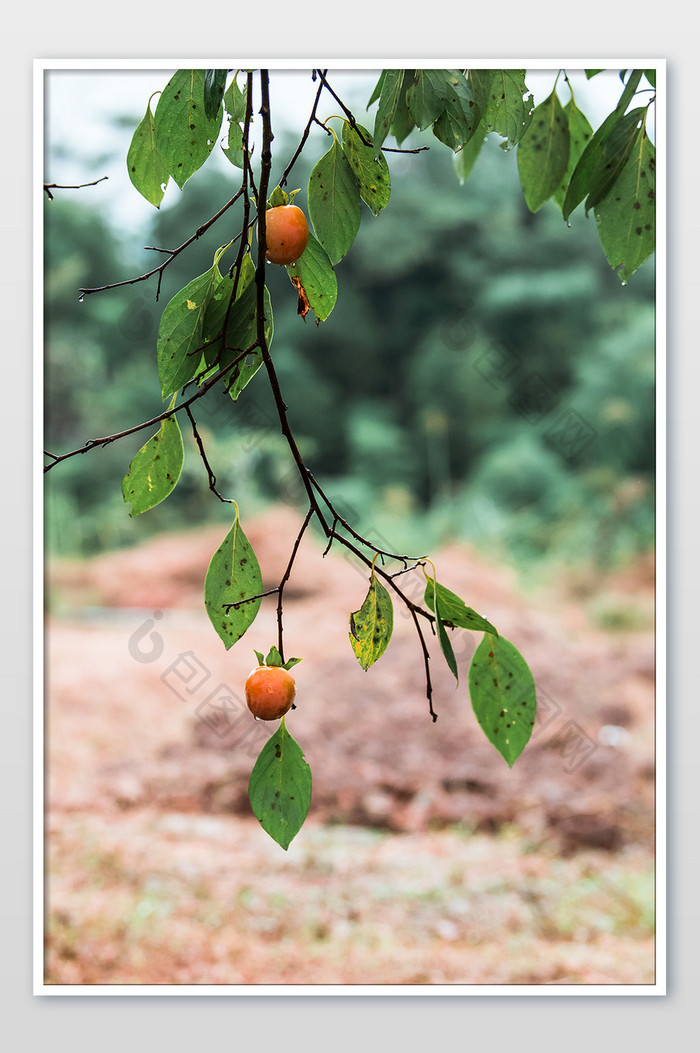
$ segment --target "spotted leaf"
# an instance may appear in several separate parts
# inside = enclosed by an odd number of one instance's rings
[[[487,737],[511,767],[529,741],[536,718],[536,691],[533,677],[525,660],[515,646],[502,636],[495,637],[487,632],[473,655],[468,674],[469,691],[472,707],[478,722]]]
[[[205,579],[205,607],[212,624],[227,650],[241,638],[253,622],[258,612],[261,602],[259,595],[262,591],[262,577],[259,565],[253,549],[240,524],[237,507],[233,525],[212,558]]]
[[[311,770],[298,743],[287,730],[283,716],[279,727],[263,748],[253,768],[249,782],[249,798],[253,812],[265,831],[286,851],[306,819],[311,800],[312,786]]]
[[[386,589],[377,579],[373,571],[371,576],[369,589],[361,608],[350,615],[350,628],[349,639],[354,652],[363,669],[366,670],[383,655],[390,641],[393,629],[393,607],[390,595]]]

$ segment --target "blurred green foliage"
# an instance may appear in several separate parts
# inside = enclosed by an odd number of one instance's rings
[[[292,425],[307,463],[339,506],[369,537],[385,537],[391,549],[422,553],[451,538],[471,541],[516,565],[560,559],[608,566],[651,545],[654,531],[655,367],[654,258],[623,287],[601,253],[593,220],[577,210],[569,228],[552,202],[533,216],[523,201],[514,158],[488,140],[469,179],[460,186],[447,149],[389,156],[393,190],[387,210],[377,219],[366,210],[353,250],[338,264],[339,300],[328,321],[318,326],[296,314],[296,295],[283,268],[269,267],[275,322],[273,353]],[[162,261],[157,252],[133,250],[82,197],[57,197],[46,205],[46,447],[56,454],[145,420],[162,411],[155,359],[158,320],[170,296],[211,265],[214,251],[239,231],[241,212],[234,208],[165,270],[159,302],[155,302],[156,278],[78,299],[77,289],[131,278]],[[179,416],[187,450],[182,478],[172,497],[146,515],[132,521],[120,494],[121,477],[156,427],[65,462],[46,476],[47,544],[51,553],[78,555],[135,543],[147,534],[230,518],[230,509],[212,495],[185,416]],[[244,518],[272,501],[300,501],[300,489],[261,369],[237,404],[218,392],[196,404],[196,414],[220,491],[237,500]],[[189,181],[174,206],[155,212],[141,244],[174,248],[234,194],[238,171],[230,175],[204,169]],[[322,133],[296,164],[288,188],[302,187],[296,202],[305,207],[307,174],[326,146]],[[297,142],[275,138],[276,178]]]

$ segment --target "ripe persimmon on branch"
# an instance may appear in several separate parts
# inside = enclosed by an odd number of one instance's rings
[[[238,643],[253,623],[264,597],[276,595],[277,639],[265,656],[258,651],[257,692],[269,686],[275,698],[256,694],[250,711],[281,723],[255,763],[248,786],[252,809],[265,830],[286,850],[304,823],[311,799],[311,774],[302,752],[286,727],[285,716],[297,706],[289,668],[301,659],[285,659],[283,597],[304,535],[313,521],[326,539],[325,555],[335,543],[367,570],[368,588],[356,611],[348,612],[348,641],[365,672],[385,654],[393,633],[394,602],[399,602],[411,618],[422,658],[429,715],[436,721],[426,628],[435,637],[447,666],[458,682],[461,674],[451,640],[456,629],[482,634],[466,673],[472,710],[485,735],[511,767],[528,743],[535,721],[537,700],[533,676],[516,646],[439,580],[435,566],[425,553],[410,557],[375,545],[341,514],[307,464],[294,435],[273,354],[273,313],[267,268],[284,265],[296,297],[300,319],[327,323],[338,297],[337,265],[353,247],[365,209],[378,218],[390,202],[391,182],[387,153],[427,150],[401,146],[413,130],[427,133],[451,151],[457,179],[466,180],[488,134],[497,135],[505,149],[515,148],[525,203],[533,212],[552,200],[566,221],[579,204],[594,213],[601,246],[624,282],[654,252],[654,149],[646,129],[652,99],[631,109],[644,75],[654,89],[654,70],[622,72],[622,92],[615,108],[595,132],[577,105],[566,71],[563,78],[571,97],[563,107],[557,93],[558,73],[549,97],[537,105],[527,89],[525,70],[383,70],[366,108],[377,105],[372,131],[363,126],[331,85],[327,69],[309,73],[318,84],[308,120],[277,185],[272,186],[273,129],[269,70],[176,70],[134,131],[126,160],[131,181],[144,198],[158,208],[171,178],[181,190],[210,155],[223,130],[223,152],[241,177],[235,194],[175,249],[149,248],[166,256],[158,266],[130,279],[78,291],[80,298],[157,278],[155,297],[158,301],[164,270],[240,201],[240,230],[216,251],[210,268],[193,278],[167,302],[160,319],[156,351],[157,375],[166,409],[145,421],[62,454],[47,451],[46,473],[70,458],[159,424],[158,429],[134,457],[122,481],[122,493],[134,517],[160,504],[177,486],[185,457],[177,414],[186,413],[212,494],[234,508],[233,523],[210,561],[204,584],[204,607],[226,650]],[[215,389],[228,395],[234,417],[239,399],[260,369],[267,379],[281,432],[303,488],[307,508],[279,586],[263,591],[260,564],[242,526],[238,502],[222,495],[193,412],[194,403]],[[314,125],[324,129],[330,145],[313,166],[307,183],[305,209],[295,200],[302,190],[285,190],[294,165],[307,148]],[[397,579],[411,572],[424,577],[419,603]],[[333,100],[333,114],[321,120],[319,107],[326,96]],[[223,256],[235,250],[235,258],[222,270]]]

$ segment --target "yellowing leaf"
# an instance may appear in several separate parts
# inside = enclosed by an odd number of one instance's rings
[[[393,628],[393,606],[388,592],[378,580],[372,570],[369,589],[361,608],[350,615],[350,628],[349,639],[354,652],[360,664],[365,671],[382,656],[387,647],[391,637]]]
[[[184,459],[184,450],[181,433],[177,421],[174,416],[162,421],[158,432],[141,448],[132,461],[128,472],[122,481],[122,493],[124,501],[132,504],[131,517],[140,514],[156,506],[170,494],[179,480]],[[176,400],[173,396],[171,408]]]

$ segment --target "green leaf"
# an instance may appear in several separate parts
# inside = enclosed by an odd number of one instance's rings
[[[642,70],[633,70],[630,75],[616,106],[615,112],[619,115],[623,114],[632,100],[636,92],[642,76]],[[624,75],[628,72],[625,70],[620,72],[620,79],[624,81]]]
[[[184,459],[184,450],[182,436],[177,420],[174,415],[163,420],[158,431],[138,452],[130,464],[129,471],[122,481],[122,494],[125,502],[130,502],[132,506],[130,516],[138,515],[154,507],[164,500],[174,489],[179,479]],[[173,407],[175,400],[174,396],[169,408]]]
[[[236,299],[230,311],[225,337],[226,349],[221,356],[218,366],[224,367],[257,340],[257,286],[251,282]],[[262,350],[258,347],[251,351],[250,355],[235,366],[224,380],[234,401],[262,364]],[[269,348],[273,337],[273,323],[271,302],[269,291],[265,288],[264,293],[265,333],[266,341]]]
[[[222,358],[220,338],[223,334],[223,329],[230,302],[235,290],[237,300],[240,299],[253,282],[255,273],[255,267],[249,254],[246,254],[241,263],[237,285],[234,277],[227,274],[222,277],[218,271],[218,279],[206,305],[203,326],[202,338],[207,344],[203,352],[206,365],[220,364]],[[242,350],[255,340],[255,332],[252,338],[239,349]],[[229,356],[229,362],[236,355]],[[229,311],[229,326],[231,321]]]
[[[224,69],[208,70],[204,70],[204,102],[205,114],[208,120],[214,120],[218,114],[224,93],[228,70]]]
[[[656,69],[645,69],[644,73],[648,81],[653,88],[657,87],[656,86]]]
[[[372,570],[369,589],[361,608],[350,615],[350,628],[349,639],[354,652],[361,666],[365,671],[383,655],[390,641],[393,629],[393,607],[390,595],[386,589],[377,579]]]
[[[487,737],[511,767],[529,741],[536,719],[536,692],[534,680],[527,663],[515,646],[503,636],[495,637],[486,633],[471,659],[468,678],[471,703],[478,722]]]
[[[572,97],[565,108],[565,112],[568,123],[570,142],[569,159],[566,171],[554,195],[554,199],[559,208],[563,208],[566,192],[574,170],[586,145],[593,135],[593,130],[586,116],[580,111]]]
[[[264,665],[278,667],[288,670],[303,660],[295,657],[289,659],[285,662],[276,646],[272,645],[266,657],[264,657],[261,653],[256,651],[260,665]]]
[[[228,650],[242,637],[255,619],[261,603],[262,579],[260,568],[253,549],[240,524],[237,506],[233,525],[210,561],[205,580],[204,596],[206,611],[217,633]],[[239,607],[231,607],[225,611],[224,605],[240,603]],[[246,602],[240,602],[254,596],[259,598]]]
[[[613,269],[617,269],[621,280],[626,281],[655,249],[655,150],[646,133],[642,132],[633,151],[610,193],[598,204],[594,211],[599,237],[607,259]]]
[[[517,164],[525,200],[530,211],[534,213],[555,193],[567,169],[570,149],[570,137],[568,120],[555,91],[552,91],[546,100],[534,110],[531,121],[517,148]]]
[[[243,153],[243,130],[241,125],[231,120],[229,127],[228,140],[228,146],[221,149],[229,161],[236,167],[242,169],[244,164]]]
[[[437,603],[442,621],[449,625],[475,631],[488,632],[498,636],[497,631],[493,625],[471,608],[466,606],[463,600],[444,586],[430,578],[425,588],[424,601],[430,610],[435,611],[435,596],[437,596]]]
[[[265,664],[269,666],[283,666],[282,658],[278,649],[273,645],[272,645],[265,659]]]
[[[227,275],[222,278],[209,299],[205,315],[202,337],[204,344],[204,361],[207,368],[223,368],[234,360],[240,352],[253,345],[257,338],[257,287],[254,281],[255,268],[248,254],[243,261],[236,290],[236,298],[230,309],[225,338],[226,350],[222,351],[221,336],[234,286],[234,278]],[[234,402],[262,364],[262,351],[257,347],[222,380]],[[272,308],[268,287],[264,291],[265,334],[268,348],[272,342],[274,331]]]
[[[299,745],[287,730],[283,716],[277,730],[263,748],[253,768],[249,782],[249,798],[253,812],[265,831],[286,851],[301,828],[308,814],[312,791],[312,778],[310,768]]]
[[[455,71],[438,69],[421,69],[416,71],[413,82],[406,92],[406,102],[411,117],[419,130],[424,130],[429,127],[440,117],[444,110],[448,99],[454,94],[452,81]]]
[[[382,70],[382,71],[367,104],[367,110],[376,101],[379,99],[386,76],[387,70]]]
[[[313,167],[308,184],[308,208],[316,237],[325,250],[332,264],[337,264],[349,250],[359,229],[361,218],[360,188],[350,165],[335,135],[331,147]]]
[[[291,204],[293,198],[298,191],[293,191],[290,197],[278,184],[270,194],[268,201],[268,208],[277,207],[282,205]]]
[[[344,122],[342,130],[342,142],[343,150],[359,187],[361,198],[376,217],[388,204],[391,190],[389,168],[384,155],[381,151],[377,157],[373,148],[364,144],[372,140],[370,134],[364,127],[357,125],[354,129],[349,122]]]
[[[157,357],[162,396],[164,400],[169,398],[200,371],[202,360],[202,351],[204,320],[210,299],[222,280],[216,261],[208,271],[194,279],[171,299],[164,310],[159,326],[157,345]]]
[[[406,99],[406,93],[414,82],[417,70],[404,70],[403,80],[399,92],[399,96],[390,130],[399,146],[415,127],[415,123],[409,111]]]
[[[449,75],[449,90],[443,111],[433,126],[433,135],[455,152],[473,137],[479,125],[479,114],[474,101],[471,88],[464,74],[458,70],[443,71]]]
[[[506,150],[516,145],[524,135],[530,123],[534,101],[525,84],[526,70],[479,70],[469,69],[468,80],[486,132],[496,132],[506,140],[500,145]]]
[[[375,150],[379,152],[390,130],[397,107],[403,79],[403,70],[397,69],[389,69],[384,71],[372,138]]]
[[[571,214],[585,198],[589,191],[591,182],[598,167],[604,163],[603,146],[621,116],[614,110],[606,118],[587,143],[575,166],[570,179],[562,207],[562,215],[566,221]]]
[[[208,157],[216,141],[222,120],[223,109],[220,105],[214,118],[208,118],[205,111],[204,91],[205,87],[205,71],[200,69],[176,71],[161,94],[154,116],[154,130],[157,147],[170,174],[181,189],[194,172],[198,170]]]
[[[606,193],[617,177],[624,163],[620,166],[621,154],[616,161],[609,156],[608,140],[615,134],[618,138],[618,148],[625,145],[619,141],[629,130],[629,123],[624,115],[625,108],[632,97],[641,77],[634,74],[629,79],[614,111],[608,115],[593,136],[589,138],[568,180],[568,184],[561,209],[562,215],[566,221],[587,195],[585,207],[587,212],[601,199],[600,192]],[[634,144],[634,138],[626,143],[631,151]],[[620,129],[619,125],[621,121],[625,122]]]
[[[149,99],[145,116],[134,132],[127,155],[127,168],[131,182],[143,197],[156,207],[160,206],[169,178],[169,172],[156,144],[154,132],[154,121]]]
[[[590,182],[588,195],[585,204],[585,209],[587,213],[601,202],[610,191],[624,168],[642,133],[642,127],[646,111],[644,107],[639,107],[622,116],[614,126],[602,147],[602,161],[594,172]]]
[[[484,144],[486,132],[480,124],[467,143],[463,145],[461,149],[454,153],[453,160],[453,165],[455,173],[461,185],[465,185],[464,184],[474,166]]]
[[[247,83],[242,90],[238,85],[235,76],[223,96],[223,103],[226,111],[232,122],[240,123],[244,121],[246,112],[247,88]]]
[[[299,259],[286,267],[288,275],[299,292],[304,291],[309,307],[321,322],[326,320],[332,311],[337,299],[337,281],[329,256],[311,232],[306,248]],[[297,280],[302,288],[296,286]]]
[[[257,338],[257,288],[252,284],[235,303],[230,316],[226,339],[229,347],[223,358],[223,364],[238,352],[229,348],[243,350]],[[235,366],[225,381],[228,392],[233,401],[237,400],[240,394],[260,368],[263,361],[262,350],[258,347],[242,361]],[[265,337],[268,349],[272,342],[274,328],[270,293],[266,286],[264,293]]]
[[[444,656],[449,668],[457,680],[459,679],[458,670],[456,660],[452,646],[444,625],[440,608],[440,602],[437,590],[437,583],[435,579],[429,579],[426,591],[426,595],[430,590],[432,593],[432,602],[430,605],[435,614],[435,619],[438,639]]]
[[[603,69],[586,69],[585,72],[586,78],[589,79],[604,71]]]

